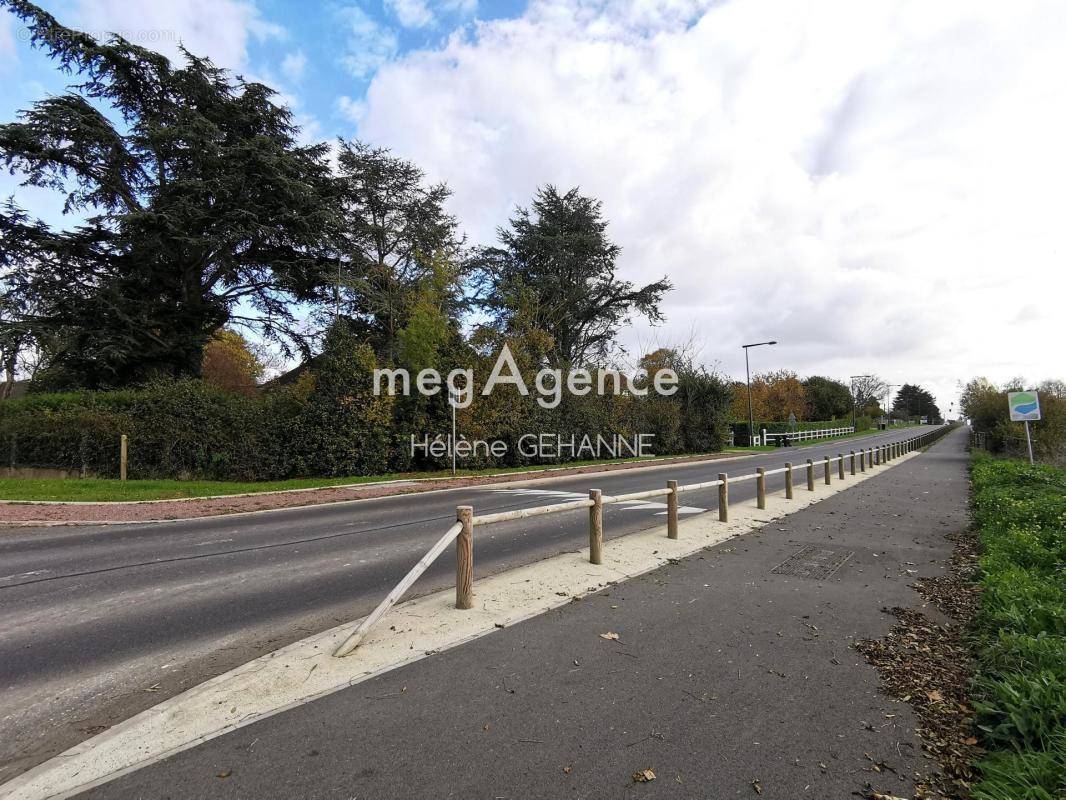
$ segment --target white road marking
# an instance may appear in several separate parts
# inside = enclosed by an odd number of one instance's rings
[[[33,576],[46,574],[51,572],[51,570],[46,569],[42,570],[39,570],[5,576],[0,577],[0,581],[31,577]]]
[[[522,488],[518,489],[492,489],[492,493],[519,495],[528,495],[553,498],[562,501],[581,499],[587,499],[588,495],[580,493],[555,490]],[[665,515],[667,506],[665,502],[636,500],[610,504],[610,508],[620,508],[626,510],[664,509],[658,515]],[[694,514],[703,513],[709,509],[687,506],[679,506],[678,510],[679,514]]]

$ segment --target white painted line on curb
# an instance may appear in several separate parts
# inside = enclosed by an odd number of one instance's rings
[[[354,627],[349,622],[270,653],[175,696],[70,749],[0,786],[0,800],[48,800],[68,797],[265,718],[325,696],[443,650],[449,649],[565,604],[616,582],[637,576],[721,542],[746,533],[885,472],[882,466],[865,472],[786,500],[779,491],[768,499],[765,511],[747,503],[731,505],[731,522],[721,523],[714,514],[702,514],[685,520],[677,540],[667,539],[665,526],[609,540],[604,545],[604,566],[588,564],[588,550],[564,554],[475,582],[475,609],[455,610],[453,588],[397,605],[384,623],[371,631],[355,653],[339,660],[330,654]],[[917,455],[916,451],[891,462],[892,467]]]

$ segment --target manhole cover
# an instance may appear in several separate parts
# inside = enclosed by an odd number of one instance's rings
[[[854,551],[828,549],[824,547],[811,545],[804,547],[770,572],[776,574],[815,579],[824,579],[830,577],[847,561],[854,555]]]

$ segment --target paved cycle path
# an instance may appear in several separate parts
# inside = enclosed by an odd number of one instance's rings
[[[878,694],[878,675],[850,645],[857,639],[882,637],[892,624],[881,608],[921,602],[909,585],[918,577],[943,574],[952,550],[945,536],[968,524],[965,431],[959,429],[922,454],[860,484],[749,534],[559,609],[246,727],[79,795],[83,798],[542,798],[693,797],[846,798],[869,781],[882,791],[908,797],[914,772],[927,769],[908,706]],[[651,769],[654,781],[634,783],[633,774]]]

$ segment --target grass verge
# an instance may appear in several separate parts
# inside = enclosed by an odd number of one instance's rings
[[[450,470],[327,478],[300,478],[276,481],[248,482],[154,479],[121,481],[116,479],[85,478],[0,478],[0,501],[62,501],[97,502],[138,501],[193,498],[364,484],[395,480],[444,479],[451,477]],[[617,460],[583,460],[539,466],[493,468],[481,470],[457,470],[457,477],[477,477],[519,472],[535,473],[561,469],[666,460],[659,457],[637,457]],[[708,454],[692,454],[676,458],[697,458]]]
[[[982,548],[979,578],[983,593],[974,628],[978,665],[973,685],[974,707],[988,753],[979,764],[982,777],[972,790],[974,800],[1055,800],[1066,797],[1066,470],[998,459],[975,452],[972,471],[974,519]]]

